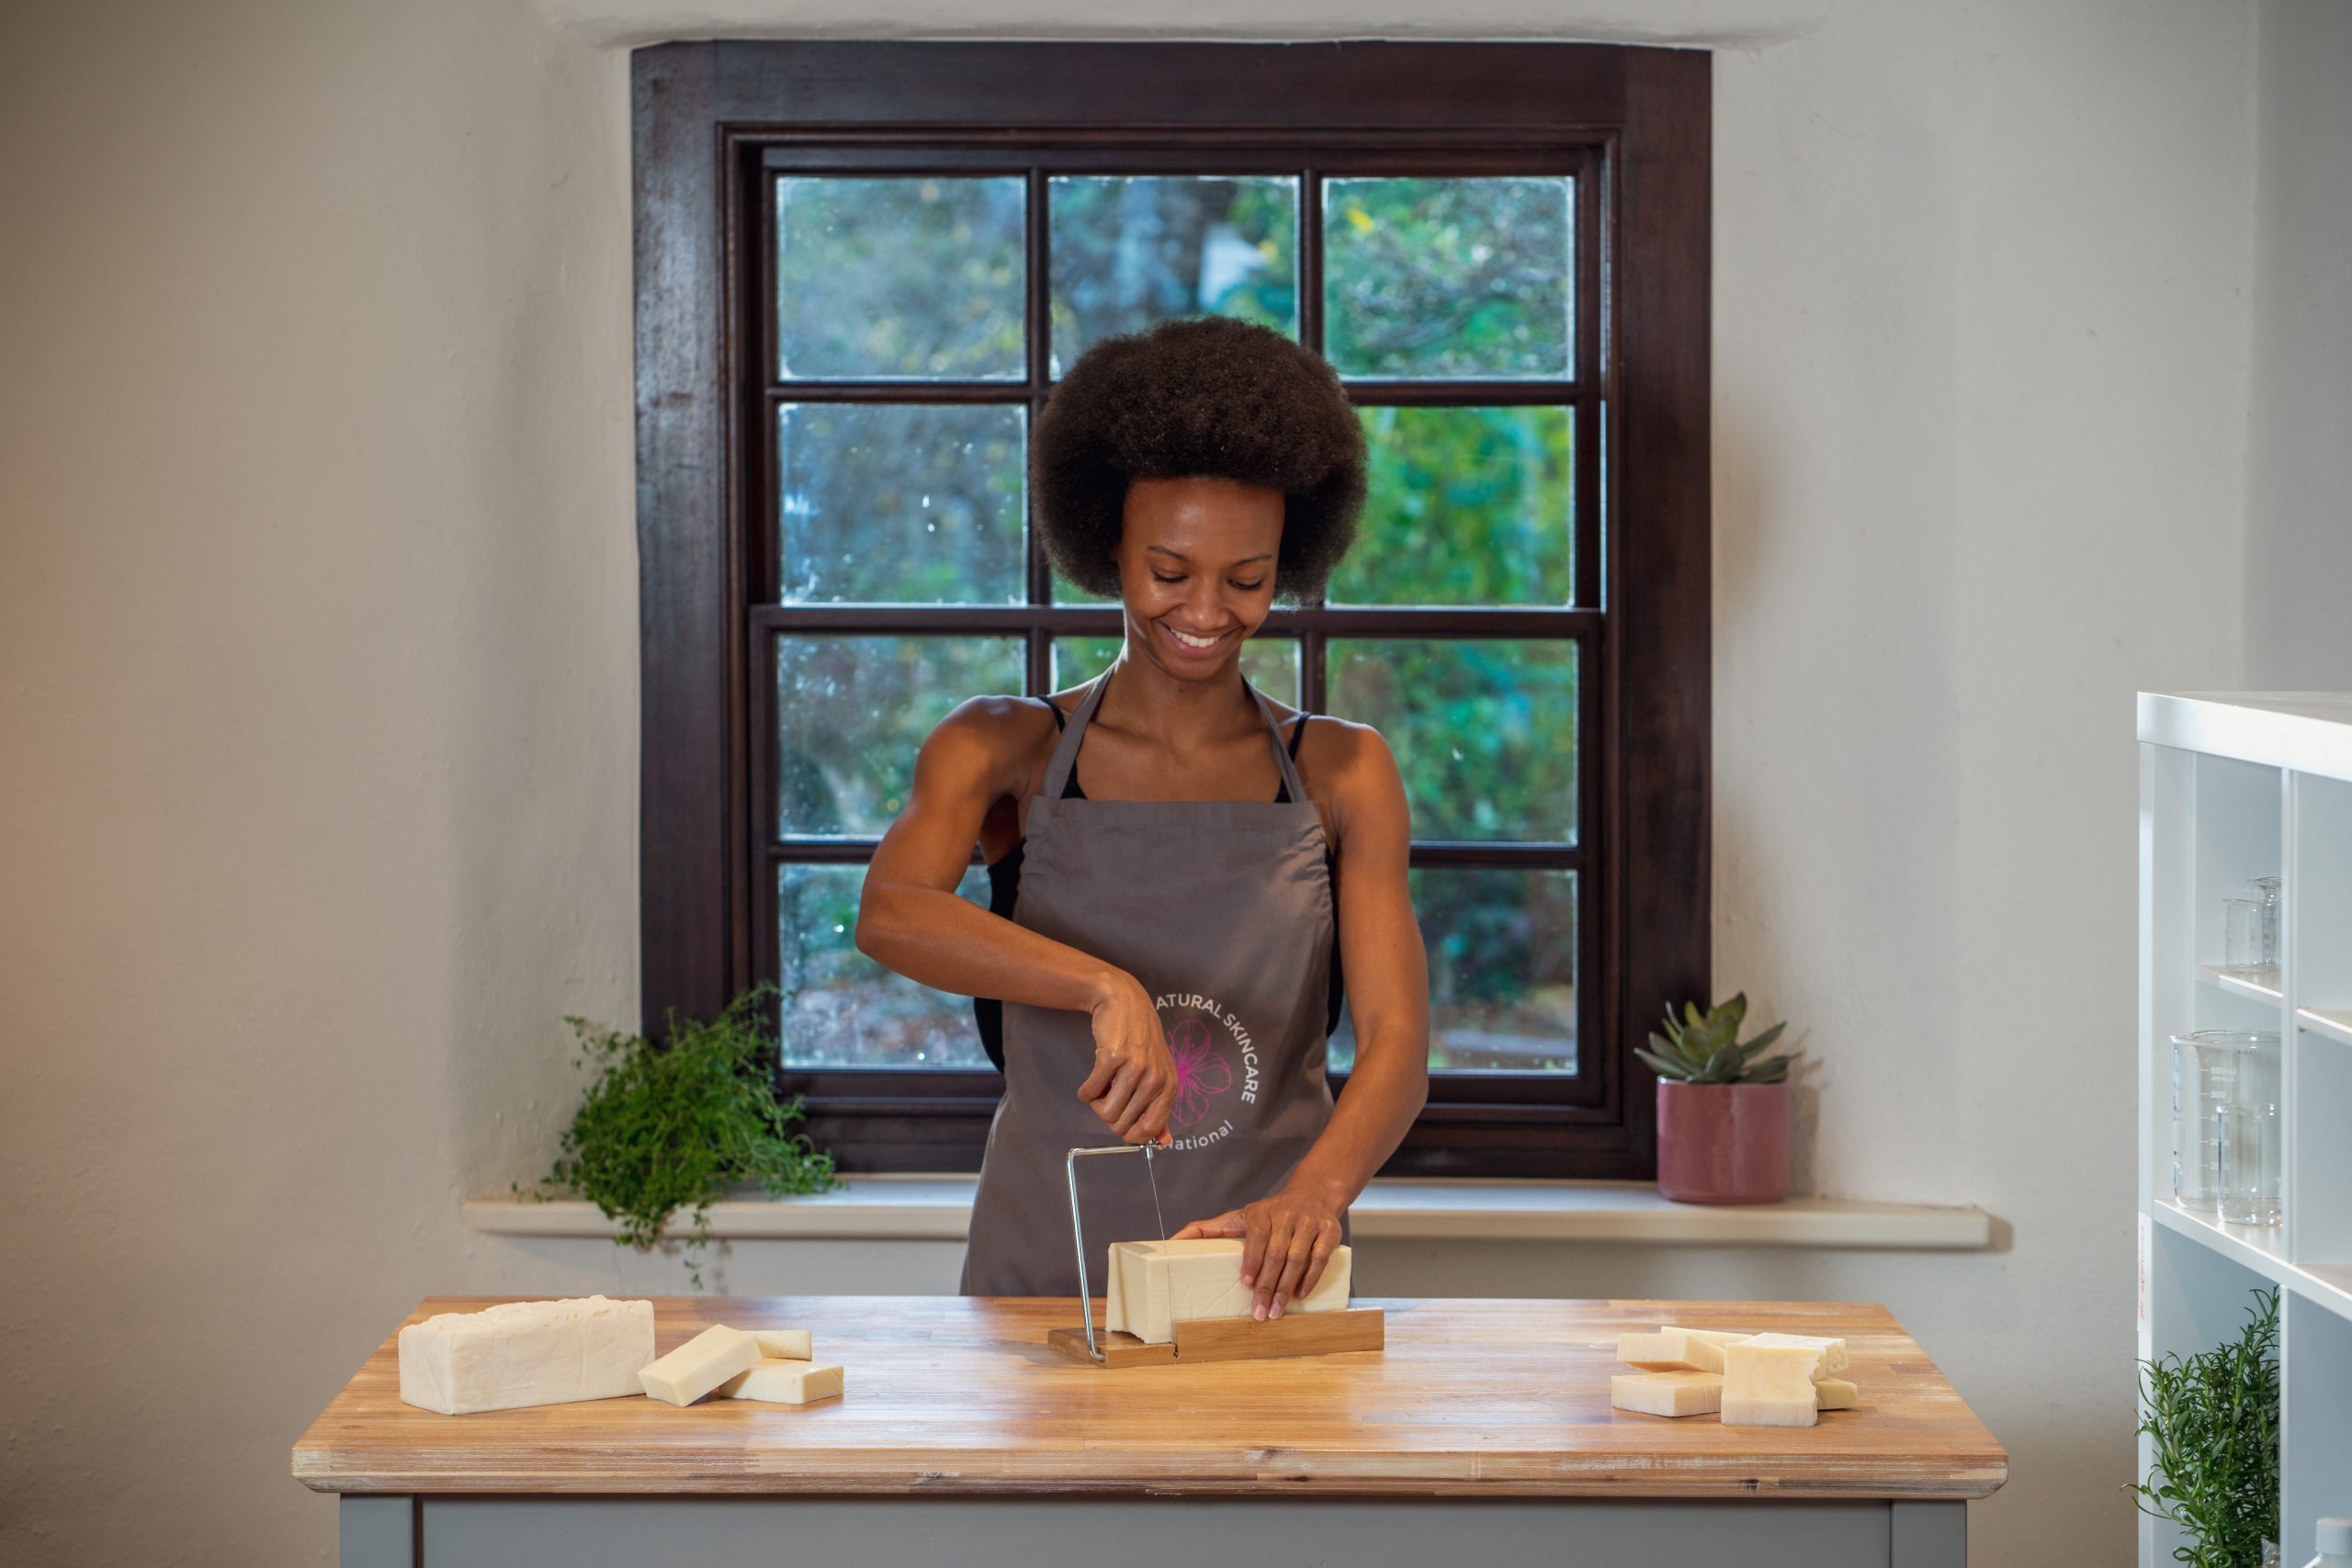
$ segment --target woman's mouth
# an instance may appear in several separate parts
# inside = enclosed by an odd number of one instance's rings
[[[1218,650],[1231,635],[1231,629],[1208,638],[1201,638],[1181,631],[1164,623],[1159,623],[1171,643],[1182,652],[1197,657]]]

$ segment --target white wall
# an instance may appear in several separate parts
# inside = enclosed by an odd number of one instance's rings
[[[2246,563],[2246,685],[2271,690],[2352,690],[2352,635],[2346,587],[2352,584],[2352,8],[2335,0],[2262,0],[2259,8],[2257,143]]]
[[[222,2],[18,6],[0,62],[0,948],[9,1032],[0,1050],[0,1559],[46,1562],[331,1562],[334,1509],[287,1478],[288,1445],[390,1323],[428,1292],[672,1287],[677,1274],[577,1244],[522,1245],[464,1232],[458,1200],[537,1172],[576,1090],[564,1012],[616,1022],[634,1011],[636,702],[626,57],[600,39],[661,34],[628,4]],[[1636,0],[1411,8],[1219,3],[1124,10],[1133,34],[1180,16],[1186,36],[1435,34],[1715,41],[1716,55],[1717,964],[1720,985],[1800,1021],[1817,1059],[1818,1186],[1836,1194],[1982,1202],[2015,1227],[2007,1250],[1960,1257],[1430,1249],[1364,1260],[1378,1289],[1883,1299],[1909,1324],[2012,1452],[2014,1481],[1976,1515],[1977,1563],[2121,1563],[2129,1547],[2133,693],[2239,683],[2254,191],[2253,13],[2207,0],[1845,6],[1728,0],[1658,21]],[[917,1288],[949,1276],[933,1253],[744,1252],[742,1288]],[[872,30],[1074,37],[1102,13],[993,1],[944,12],[902,3]],[[806,7],[736,0],[729,27],[845,31]],[[2343,234],[2342,198],[2265,239],[2287,265],[2308,232]],[[2316,136],[2324,95],[2278,129]]]

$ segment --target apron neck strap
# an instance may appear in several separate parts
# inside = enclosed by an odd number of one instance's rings
[[[1100,702],[1112,671],[1108,666],[1093,681],[1064,727],[1050,759],[1040,792],[1048,799],[1061,799],[1074,767],[1081,737]],[[1306,803],[1308,796],[1287,748],[1283,743],[1279,725],[1270,704],[1244,676],[1243,684],[1263,718],[1277,763],[1291,803]]]
[[[1110,674],[1110,667],[1106,667],[1090,684],[1088,691],[1061,729],[1057,743],[1049,761],[1040,792],[1048,799],[1060,800],[1074,766],[1080,738],[1098,704]]]

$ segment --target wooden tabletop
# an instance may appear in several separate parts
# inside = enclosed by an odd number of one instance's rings
[[[684,1409],[641,1397],[446,1416],[398,1402],[396,1338],[389,1337],[293,1447],[293,1475],[328,1493],[1308,1494],[1965,1499],[1987,1495],[2007,1479],[2005,1451],[1887,1311],[1879,1304],[1367,1298],[1386,1312],[1386,1349],[1308,1358],[1107,1370],[1065,1359],[1046,1346],[1046,1331],[1075,1318],[1069,1298],[828,1297],[655,1299],[658,1350],[667,1351],[708,1325],[812,1328],[818,1359],[845,1365],[845,1396],[801,1407],[708,1400]],[[1711,1416],[1671,1420],[1612,1411],[1607,1399],[1619,1333],[1667,1325],[1844,1336],[1861,1404],[1807,1428],[1726,1427]],[[476,1309],[507,1298],[432,1298],[408,1318]]]

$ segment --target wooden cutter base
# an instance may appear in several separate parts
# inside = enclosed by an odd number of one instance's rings
[[[1385,1317],[1381,1308],[1358,1308],[1333,1312],[1289,1314],[1281,1318],[1260,1320],[1245,1317],[1186,1320],[1175,1325],[1173,1343],[1150,1345],[1124,1331],[1096,1330],[1095,1338],[1104,1356],[1102,1366],[1114,1367],[1302,1356],[1385,1348]],[[1048,1330],[1049,1347],[1076,1359],[1091,1363],[1083,1327],[1062,1326]]]

